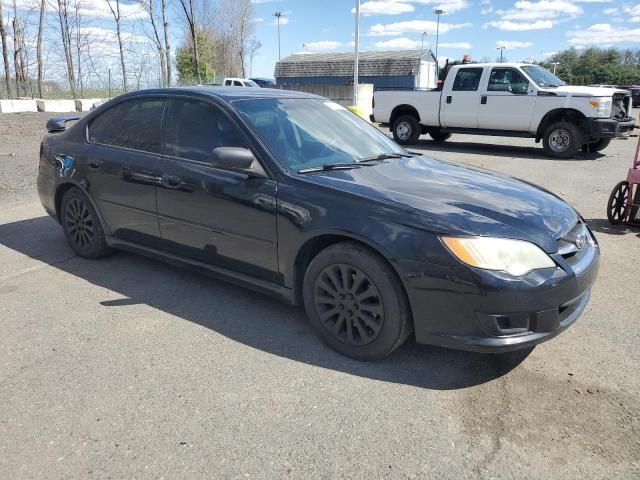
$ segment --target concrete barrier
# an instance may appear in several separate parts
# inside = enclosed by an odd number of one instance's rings
[[[39,99],[36,100],[37,106],[38,111],[45,112],[76,112],[76,106],[74,100],[45,100]]]
[[[38,110],[36,100],[26,99],[28,100],[0,100],[0,113],[9,113],[32,112],[37,112]]]
[[[95,98],[93,99],[75,99],[75,105],[76,111],[81,112],[85,112],[90,110],[93,105],[100,102],[103,102],[107,99]]]

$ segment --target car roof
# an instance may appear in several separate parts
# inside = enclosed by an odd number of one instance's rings
[[[178,87],[142,90],[126,94],[127,97],[158,94],[195,94],[212,97],[228,102],[241,99],[272,98],[298,98],[321,99],[324,97],[302,92],[287,90],[267,88],[245,87],[202,86],[195,86],[193,87]]]

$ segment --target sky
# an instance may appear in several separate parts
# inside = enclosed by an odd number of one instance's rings
[[[640,2],[621,0],[395,0],[361,0],[360,39],[360,51],[421,48],[422,32],[428,32],[424,39],[424,46],[435,51],[436,37],[436,16],[433,9],[441,9],[446,12],[440,18],[438,57],[460,59],[466,53],[476,60],[499,57],[498,46],[505,46],[504,56],[513,61],[528,59],[542,60],[555,52],[572,47],[580,49],[588,46],[626,48],[640,48]],[[254,0],[257,20],[256,37],[263,44],[253,60],[253,76],[272,77],[278,56],[278,43],[274,12],[281,11],[285,15],[281,20],[281,54],[283,58],[293,53],[316,52],[353,51],[355,25],[354,0]]]

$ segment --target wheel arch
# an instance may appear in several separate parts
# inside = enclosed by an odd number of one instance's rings
[[[393,272],[407,299],[409,298],[406,285],[396,267],[389,259],[388,253],[383,247],[357,235],[341,232],[322,232],[307,239],[302,245],[298,251],[293,266],[293,272],[294,300],[296,304],[301,305],[302,301],[303,283],[305,274],[310,263],[320,252],[329,247],[338,243],[345,242],[349,242],[358,244],[366,248],[374,253],[387,263]],[[410,308],[410,302],[408,304]]]
[[[586,116],[578,110],[570,108],[560,108],[549,111],[541,120],[536,131],[536,141],[539,141],[543,137],[548,126],[557,121],[567,121],[575,124],[584,130],[584,121],[586,120]]]
[[[393,129],[393,125],[396,119],[401,115],[409,114],[415,116],[418,122],[420,123],[420,116],[416,108],[411,105],[407,104],[402,104],[395,107],[392,111],[389,121],[389,125],[390,129]]]
[[[73,188],[77,188],[84,194],[91,204],[96,212],[104,232],[108,235],[111,233],[95,201],[87,191],[83,184],[70,181],[66,181],[56,186],[54,197],[54,203],[56,219],[60,224],[62,222],[61,215],[62,200],[67,191],[71,190]]]

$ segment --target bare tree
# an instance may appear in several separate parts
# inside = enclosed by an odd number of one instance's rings
[[[254,31],[254,19],[255,15],[254,4],[249,0],[236,0],[235,5],[235,15],[234,22],[235,28],[233,33],[236,43],[236,47],[242,74],[242,78],[246,77],[246,64],[247,57],[251,55],[251,50],[250,39]]]
[[[68,0],[57,0],[57,10],[63,46],[63,51],[66,64],[66,74],[73,98],[77,98],[76,87],[75,68],[74,68],[72,48],[71,31],[69,19]]]
[[[28,76],[27,72],[26,51],[24,32],[22,22],[19,15],[16,0],[13,0],[13,11],[14,17],[12,21],[13,31],[13,47],[14,73],[16,84],[16,92],[19,97],[21,90],[23,95],[27,95],[27,80]]]
[[[252,69],[253,61],[254,57],[258,50],[262,47],[262,43],[255,38],[255,35],[251,40],[249,45],[250,61],[249,76],[252,76]]]
[[[138,0],[139,5],[145,10],[149,17],[149,19],[152,29],[152,40],[159,56],[162,79],[162,83],[166,84],[167,73],[166,60],[163,43],[161,39],[156,19],[155,6],[154,0]],[[138,83],[140,83],[140,78],[138,75]]]
[[[198,27],[195,16],[194,0],[179,0],[181,6],[187,22],[193,46],[194,56],[194,63],[195,75],[198,82],[200,82],[201,77],[200,72],[200,62],[197,37],[197,29]]]
[[[124,56],[124,51],[121,30],[120,0],[115,0],[115,10],[113,7],[111,2],[114,0],[105,0],[109,7],[116,23],[116,31],[118,40],[120,56],[121,67],[123,79],[123,87],[125,92],[129,91],[128,90],[128,85],[127,81],[126,68]]]
[[[44,25],[45,11],[46,5],[45,0],[40,0],[39,23],[38,28],[36,52],[37,60],[37,79],[38,95],[41,99],[42,97],[43,65],[42,48],[42,42],[44,30]]]
[[[166,58],[166,86],[171,86],[171,77],[172,73],[171,68],[171,54],[168,29],[169,31],[169,25],[167,13],[167,0],[161,0],[162,18],[164,34],[164,47]]]
[[[9,53],[7,43],[7,32],[5,26],[2,7],[2,1],[0,0],[0,34],[2,46],[2,51],[5,74],[5,79],[8,99],[11,97],[10,78],[10,71],[8,55]]]

